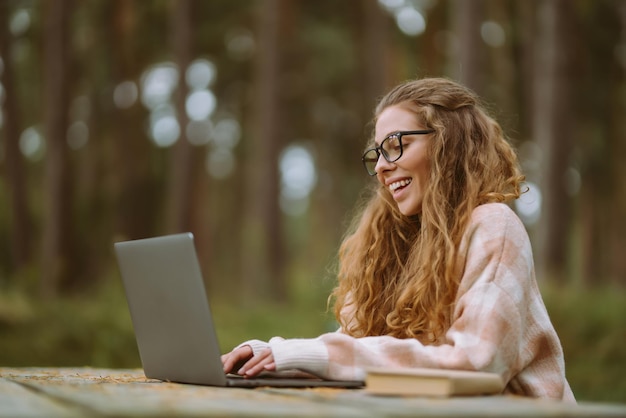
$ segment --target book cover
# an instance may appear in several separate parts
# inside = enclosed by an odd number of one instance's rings
[[[473,371],[419,368],[401,368],[393,369],[371,368],[366,371],[366,391],[373,394],[382,395],[392,395],[401,396],[405,395],[445,397],[495,394],[503,392],[504,384],[500,376],[495,373]]]

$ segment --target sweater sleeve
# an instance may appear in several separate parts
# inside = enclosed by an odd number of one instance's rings
[[[565,398],[569,389],[565,380],[561,348],[542,301],[535,281],[532,254],[528,237],[518,218],[505,204],[487,204],[476,209],[460,247],[461,278],[451,325],[441,345],[424,345],[415,339],[400,339],[388,336],[355,338],[340,332],[326,334],[314,339],[277,340],[269,343],[278,369],[297,368],[331,379],[364,379],[366,367],[419,367],[489,371],[500,374],[509,385],[507,391],[532,396]]]

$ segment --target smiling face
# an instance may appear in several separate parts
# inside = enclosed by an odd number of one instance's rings
[[[392,195],[401,213],[406,216],[417,215],[421,212],[423,198],[428,182],[430,166],[430,160],[428,156],[428,149],[431,135],[402,135],[402,143],[403,149],[402,156],[396,161],[390,164],[381,154],[376,165],[376,175],[378,180]],[[427,129],[417,121],[416,113],[400,105],[395,105],[386,108],[379,114],[375,127],[375,140],[377,147],[388,135],[401,131],[410,131]]]

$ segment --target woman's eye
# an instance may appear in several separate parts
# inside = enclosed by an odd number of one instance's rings
[[[397,151],[401,148],[400,141],[397,137],[390,137],[388,143],[388,149]]]

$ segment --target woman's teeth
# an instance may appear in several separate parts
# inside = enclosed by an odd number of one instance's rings
[[[411,183],[412,180],[410,179],[404,179],[399,181],[391,183],[389,186],[390,191],[393,192],[399,188],[402,187],[406,186]]]

